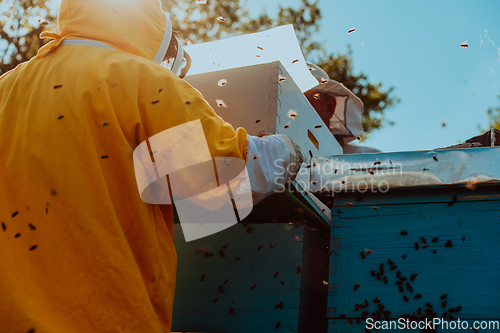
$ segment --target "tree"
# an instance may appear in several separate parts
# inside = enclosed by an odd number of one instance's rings
[[[365,132],[362,139],[365,139],[372,131],[382,127],[384,120],[384,112],[390,107],[400,102],[399,98],[391,95],[394,89],[393,86],[384,91],[382,89],[382,83],[374,84],[369,82],[367,76],[362,72],[357,75],[353,73],[352,58],[352,51],[349,45],[347,54],[330,55],[320,60],[319,67],[323,68],[330,78],[334,80],[342,83],[362,100],[364,107],[362,121],[362,125]],[[390,121],[389,125],[394,125]]]
[[[49,40],[41,40],[39,36],[41,32],[48,29],[50,25],[54,25],[55,19],[55,14],[51,12],[45,0],[9,0],[2,3],[10,10],[2,13],[0,37],[2,41],[0,44],[0,56],[2,60],[0,64],[0,75],[13,68],[18,64],[28,60],[36,54],[39,48]]]
[[[499,129],[500,131],[500,106],[499,106],[495,108],[490,108],[487,110],[487,114],[489,119],[489,127],[487,128],[492,128]],[[498,95],[499,100],[500,102],[500,95]]]
[[[318,6],[318,0],[302,0],[299,8],[280,6],[275,19],[264,12],[255,18],[250,16],[245,0],[161,0],[163,9],[171,14],[172,23],[178,37],[189,44],[209,41],[239,35],[262,31],[282,24],[293,24],[299,41],[306,58],[310,59],[313,52],[320,53],[318,65],[324,69],[332,79],[339,81],[361,98],[365,106],[362,123],[365,130],[364,138],[374,130],[381,128],[384,123],[384,112],[400,100],[392,95],[393,87],[383,91],[381,83],[376,84],[370,83],[365,73],[354,74],[352,67],[352,53],[349,47],[348,54],[326,55],[321,44],[314,40],[314,36],[318,31],[320,26],[321,12]],[[0,75],[13,68],[19,63],[30,59],[44,43],[38,36],[44,30],[55,27],[55,13],[50,13],[49,6],[52,0],[7,0],[11,10],[4,15],[4,19],[0,24],[2,29],[0,36],[3,41],[0,45],[0,56],[3,60],[0,69]],[[37,17],[44,17],[40,21]]]

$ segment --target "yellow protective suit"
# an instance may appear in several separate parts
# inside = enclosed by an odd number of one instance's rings
[[[246,133],[242,128],[235,130],[218,116],[195,89],[168,70],[153,62],[165,32],[166,20],[158,0],[61,0],[58,34],[50,34],[55,39],[40,50],[37,56],[2,76],[0,82],[0,332],[72,333],[107,332],[170,332],[176,273],[176,260],[172,231],[172,207],[146,204],[140,198],[133,168],[133,149],[146,139],[169,128],[197,119],[201,121],[212,156],[230,156],[245,159]],[[88,46],[60,44],[65,39],[95,40],[113,46],[112,50]]]

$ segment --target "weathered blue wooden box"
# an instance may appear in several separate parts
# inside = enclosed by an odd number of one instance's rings
[[[173,319],[173,331],[192,332],[308,332],[310,328],[315,332],[326,332],[327,318],[326,314],[327,300],[329,226],[289,193],[274,195],[255,207],[253,212],[244,222],[209,237],[186,243],[179,224],[175,225],[175,239],[178,256],[178,268]]]

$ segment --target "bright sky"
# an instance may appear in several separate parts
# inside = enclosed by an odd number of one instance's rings
[[[324,41],[324,46],[329,53],[346,52],[348,43],[352,46],[355,73],[363,71],[373,83],[383,82],[383,87],[395,86],[395,94],[401,99],[401,103],[386,112],[386,119],[396,122],[394,126],[387,125],[372,134],[364,144],[378,148],[384,151],[425,150],[452,145],[479,134],[478,126],[485,128],[487,124],[487,108],[500,105],[496,95],[500,95],[500,0],[469,1],[461,0],[431,1],[411,1],[389,0],[378,1],[344,0],[318,0],[322,14],[321,31],[316,40]],[[250,6],[251,14],[255,15],[265,10],[271,15],[277,12],[278,4],[300,6],[300,0],[247,0]],[[468,42],[468,50],[460,47],[462,42]],[[350,28],[356,28],[355,32],[348,34]]]

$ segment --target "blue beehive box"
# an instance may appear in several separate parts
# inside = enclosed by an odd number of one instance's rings
[[[393,327],[401,328],[403,324],[417,325],[421,322],[436,320],[436,332],[454,332],[459,328],[473,333],[474,323],[483,327],[479,332],[500,332],[500,260],[498,256],[500,249],[500,220],[499,147],[449,151],[372,154],[327,158],[319,163],[340,169],[340,164],[344,164],[343,171],[327,175],[325,170],[316,172],[312,179],[329,189],[320,198],[332,207],[331,248],[328,303],[329,333],[375,331],[365,320],[372,317],[370,323],[386,324],[392,321]],[[331,196],[336,185],[362,181],[375,184],[374,192],[370,186],[354,190],[343,190]],[[394,332],[402,329],[386,329],[381,332]],[[395,171],[381,176],[383,170]],[[389,180],[380,187],[383,179]],[[345,168],[346,162],[351,168]]]

